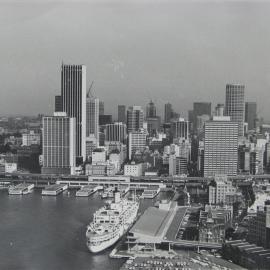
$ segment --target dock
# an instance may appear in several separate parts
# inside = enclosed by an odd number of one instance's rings
[[[19,184],[15,186],[10,186],[8,189],[8,194],[11,195],[23,195],[31,193],[34,188],[34,184],[20,183],[22,184]]]
[[[101,186],[86,185],[86,186],[81,187],[81,189],[76,192],[76,197],[88,197],[93,194],[97,191],[99,190],[103,190],[103,187]]]
[[[145,189],[144,190],[142,195],[141,198],[147,198],[152,199],[156,197],[160,192],[160,187],[158,186],[151,186],[153,187],[148,187]]]
[[[43,189],[41,194],[43,195],[52,196],[56,196],[63,192],[63,191],[67,190],[68,186],[66,183],[66,185],[64,184],[53,184],[48,186]]]

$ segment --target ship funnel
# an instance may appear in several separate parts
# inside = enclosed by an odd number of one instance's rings
[[[119,203],[121,199],[121,196],[119,191],[117,190],[115,190],[114,195],[114,199],[115,203]]]

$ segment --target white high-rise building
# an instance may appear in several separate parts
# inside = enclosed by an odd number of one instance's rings
[[[75,118],[67,117],[66,113],[62,112],[57,112],[59,113],[54,113],[54,116],[43,117],[42,122],[43,129],[42,144],[43,162],[42,173],[49,174],[74,174],[75,170],[76,162],[76,122]]]
[[[145,149],[146,145],[146,137],[147,135],[145,130],[143,129],[142,129],[139,131],[130,132],[129,134],[128,141],[128,156],[130,161],[132,158],[132,157],[136,151],[142,151]]]
[[[232,182],[228,180],[226,175],[216,175],[215,178],[215,186],[209,186],[209,203],[211,204],[215,204],[226,203],[226,195],[231,193],[235,193],[236,192],[236,188],[232,186]]]
[[[239,123],[238,124],[238,135],[243,137],[244,133],[244,127],[245,113],[245,109],[244,94],[245,86],[240,84],[227,84],[226,87],[226,93],[225,110],[225,114],[226,116],[230,116],[231,121]]]
[[[61,71],[61,85],[62,107],[64,112],[66,112],[68,117],[76,118],[76,157],[82,157],[84,161],[86,158],[86,149],[85,145],[86,141],[86,83],[86,66],[82,65],[66,65],[62,64]]]
[[[213,176],[217,174],[236,175],[237,174],[238,158],[238,122],[231,122],[229,117],[214,117],[213,121],[209,121],[205,123],[205,127],[204,156],[204,176],[209,177]]]

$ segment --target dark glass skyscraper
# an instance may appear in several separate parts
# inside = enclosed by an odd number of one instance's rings
[[[243,136],[244,134],[244,127],[245,109],[244,96],[244,92],[245,86],[240,84],[227,84],[226,87],[226,91],[225,110],[225,114],[226,116],[230,116],[231,120],[231,121],[239,123],[238,124],[238,131],[239,136]]]
[[[76,157],[82,157],[84,161],[86,157],[85,153],[86,147],[85,148],[86,126],[86,66],[82,65],[66,65],[62,64],[61,71],[61,93],[62,99],[63,111],[66,112],[68,117],[72,117],[76,118]]]
[[[56,95],[55,98],[55,110],[53,111],[57,112],[61,112],[63,111],[62,100],[62,96],[60,95]]]
[[[131,106],[133,107],[129,107],[129,108],[127,111],[127,128],[128,132],[137,131],[144,127],[143,126],[144,113],[141,107],[139,106]]]
[[[126,123],[126,106],[124,105],[118,105],[118,122]]]
[[[156,107],[152,100],[148,103],[148,104],[146,108],[146,118],[152,118],[156,117]]]
[[[246,102],[245,105],[245,122],[249,123],[248,124],[248,129],[250,130],[254,130],[256,127],[257,109],[257,105],[256,102]]]
[[[198,116],[207,115],[211,116],[211,103],[207,102],[196,102],[194,103],[193,104],[193,129],[196,134],[197,132],[197,118]]]
[[[165,103],[164,114],[164,121],[165,123],[169,123],[172,117],[173,112],[172,105],[173,104],[168,103],[166,105]]]

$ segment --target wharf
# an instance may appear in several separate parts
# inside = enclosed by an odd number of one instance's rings
[[[101,186],[86,185],[86,186],[81,187],[81,189],[76,192],[76,197],[88,197],[93,194],[97,191],[99,190],[103,190],[103,187]]]
[[[68,186],[69,185],[59,184],[52,184],[54,185],[50,185],[46,187],[44,187],[46,188],[42,190],[42,195],[55,196],[56,196],[66,190],[67,190]]]
[[[22,184],[19,184],[15,186],[10,186],[8,189],[8,194],[11,195],[23,195],[31,193],[32,189],[33,191],[34,185],[35,184],[20,183]]]

